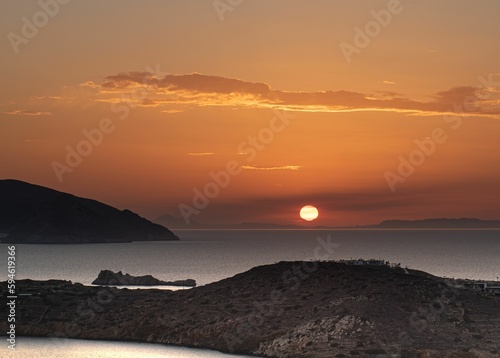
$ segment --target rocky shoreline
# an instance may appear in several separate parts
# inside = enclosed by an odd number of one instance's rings
[[[111,287],[92,287],[60,280],[39,281],[23,280],[17,282],[18,300],[17,306],[16,329],[18,336],[62,337],[88,339],[137,341],[162,343],[269,357],[378,357],[450,357],[479,358],[500,357],[500,297],[456,287],[443,279],[418,271],[382,266],[366,266],[360,267],[331,262],[310,262],[284,262],[258,267],[228,279],[192,289],[176,291],[146,289],[142,290],[119,289]],[[7,331],[6,317],[0,321],[0,329]],[[7,296],[5,281],[2,285],[2,295]]]

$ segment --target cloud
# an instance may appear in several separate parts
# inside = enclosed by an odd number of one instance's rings
[[[379,82],[383,83],[381,84],[392,85],[396,84],[395,82],[387,80],[383,80]]]
[[[48,96],[38,95],[36,96],[32,96],[28,99],[33,100],[43,100],[41,101],[50,100],[60,100],[63,98],[60,96]]]
[[[7,111],[2,113],[12,115],[31,116],[50,116],[53,114],[50,112],[33,111],[29,110],[15,110],[11,111]]]
[[[451,105],[462,102],[469,96],[475,97],[476,88],[471,86],[458,86],[447,90],[439,92],[433,95],[436,101],[436,102]]]
[[[187,155],[192,156],[206,156],[215,155],[215,153],[211,152],[190,152],[192,153],[187,153]]]
[[[95,101],[115,103],[126,102],[145,107],[160,107],[181,105],[206,106],[232,106],[262,108],[280,108],[297,111],[322,112],[343,112],[376,111],[398,112],[413,115],[439,115],[457,112],[456,106],[463,106],[471,98],[475,98],[473,110],[470,106],[460,115],[481,116],[500,118],[500,113],[497,104],[499,92],[497,88],[478,88],[470,86],[459,86],[431,94],[428,101],[421,101],[408,98],[400,93],[383,91],[376,95],[343,90],[331,91],[304,92],[273,90],[268,84],[248,82],[236,79],[204,75],[197,73],[182,75],[168,75],[159,77],[147,72],[130,72],[106,77],[102,83],[87,82],[81,85],[92,89],[95,93]],[[384,84],[395,84],[391,81],[384,80]],[[170,108],[165,111],[176,110]]]
[[[376,100],[379,99],[389,99],[404,98],[404,96],[402,93],[391,91],[375,91],[375,93],[369,96],[367,96],[367,98]]]
[[[159,87],[174,91],[185,90],[200,93],[220,93],[224,94],[237,93],[245,93],[257,95],[264,95],[272,90],[267,84],[261,83],[251,83],[236,79],[231,79],[215,76],[209,76],[195,73],[188,75],[167,75],[159,82]]]
[[[251,166],[243,165],[242,168],[248,170],[262,170],[266,171],[273,170],[300,170],[301,168],[301,166],[291,165],[277,166],[269,167],[255,166]]]
[[[184,110],[176,109],[167,109],[160,111],[163,113],[167,113],[171,114],[180,113],[184,112]]]
[[[22,142],[29,143],[39,143],[43,141],[39,139],[38,139],[26,139]]]

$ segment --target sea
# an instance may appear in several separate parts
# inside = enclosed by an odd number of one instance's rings
[[[21,337],[17,339],[17,346],[15,350],[11,350],[4,347],[0,347],[0,357],[5,358],[19,358],[17,357],[30,358],[44,357],[51,358],[161,358],[244,358],[248,356],[224,354],[216,351],[168,346],[160,344],[144,343],[94,341],[73,339],[59,339],[27,337]]]
[[[346,230],[186,230],[173,231],[180,237],[180,241],[152,242],[136,242],[120,244],[54,245],[16,245],[16,279],[30,278],[36,280],[63,279],[88,285],[105,269],[136,275],[151,275],[164,281],[195,279],[198,285],[205,285],[246,271],[256,266],[285,261],[306,260],[381,259],[410,268],[425,271],[434,275],[451,278],[464,278],[488,280],[498,280],[500,273],[500,230],[489,229],[425,230],[374,230],[352,229]],[[119,342],[93,342],[74,340],[57,349],[52,339],[19,337],[18,354],[11,357],[177,357],[181,358],[228,357],[222,353],[172,347]],[[2,244],[0,248],[0,259],[5,270],[3,282],[7,279],[7,265],[8,245]],[[0,346],[0,356],[5,356],[7,344],[4,339],[4,347]],[[164,289],[190,289],[181,287],[160,287]],[[133,349],[144,350],[144,354],[135,354]]]

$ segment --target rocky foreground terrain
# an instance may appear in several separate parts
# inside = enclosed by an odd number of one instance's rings
[[[382,266],[353,266],[330,262],[282,262],[273,265],[263,266],[221,281],[192,289],[177,291],[155,290],[134,290],[100,287],[89,287],[64,281],[17,281],[17,293],[31,295],[18,298],[16,329],[18,335],[154,342],[213,349],[269,357],[455,357],[500,357],[500,298],[455,287],[441,279],[422,272]],[[6,333],[6,316],[0,320],[0,329]],[[4,282],[1,293],[6,296],[6,286]]]

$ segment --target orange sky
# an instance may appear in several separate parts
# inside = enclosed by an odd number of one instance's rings
[[[47,0],[45,9],[35,1],[5,1],[0,4],[1,53],[0,124],[0,177],[27,181],[132,210],[150,219],[166,213],[180,217],[183,211],[192,220],[209,223],[267,222],[300,223],[299,209],[308,203],[317,206],[321,214],[313,225],[346,225],[369,224],[388,219],[417,219],[431,217],[475,217],[500,220],[500,89],[499,2],[450,0],[437,2],[385,1],[294,1],[252,0],[222,7],[213,1],[66,1]],[[197,189],[209,198],[198,199]]]

